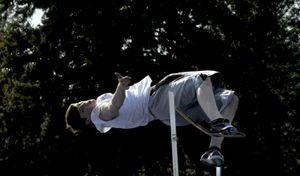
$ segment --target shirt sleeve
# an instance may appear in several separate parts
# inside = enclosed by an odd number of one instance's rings
[[[104,102],[99,105],[99,111],[100,109],[98,116],[99,114],[99,117],[103,120],[110,120],[114,118],[119,115],[119,108],[118,108],[115,106],[114,105],[111,101],[107,101],[109,102]]]
[[[111,127],[106,125],[106,121],[104,121],[99,118],[99,114],[100,110],[99,107],[95,107],[93,111],[92,112],[91,119],[93,124],[95,125],[96,129],[102,133],[104,133],[108,132],[111,128]]]
[[[119,108],[118,108],[115,106],[114,105],[111,100],[112,100],[113,94],[109,93],[107,93],[102,95],[97,98],[96,106],[93,111],[94,111],[97,117],[104,121],[112,120],[113,119],[117,116],[119,115]]]

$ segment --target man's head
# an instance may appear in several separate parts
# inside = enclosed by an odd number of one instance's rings
[[[91,113],[93,109],[96,105],[96,100],[92,99],[91,100],[83,101],[76,103],[71,104],[68,108],[65,115],[66,128],[73,132],[74,133],[78,132],[85,128],[87,125],[91,124]]]

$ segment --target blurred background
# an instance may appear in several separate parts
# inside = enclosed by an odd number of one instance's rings
[[[245,139],[225,139],[223,146],[225,162],[222,172],[223,176],[300,175],[299,97],[300,85],[300,52],[299,47],[300,17],[300,0],[274,0],[270,1],[252,0],[103,0],[76,1],[59,0],[0,0],[0,7],[0,131],[0,175],[51,175],[108,176],[112,175],[149,176],[163,176],[172,175],[172,156],[170,134],[170,127],[154,120],[147,126],[129,130],[114,129],[105,134],[88,132],[75,136],[65,129],[64,114],[69,104],[76,101],[94,98],[105,92],[113,92],[118,82],[113,74],[115,71],[131,76],[134,82],[149,74],[155,83],[167,74],[173,72],[197,70],[217,70],[223,73],[226,88],[235,90],[240,99],[240,103],[234,125],[247,134]],[[214,168],[205,167],[198,160],[209,144],[209,137],[203,134],[192,126],[177,127],[179,164],[180,175],[198,176],[214,176]]]

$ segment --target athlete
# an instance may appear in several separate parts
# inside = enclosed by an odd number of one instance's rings
[[[231,125],[238,107],[238,99],[233,90],[227,90],[222,87],[223,78],[220,72],[211,70],[205,70],[203,71],[196,71],[173,73],[168,75],[155,85],[151,85],[152,81],[149,75],[131,86],[131,76],[122,76],[119,72],[114,73],[119,81],[114,93],[105,93],[94,99],[73,103],[68,107],[65,117],[67,128],[75,132],[79,131],[87,125],[92,124],[102,133],[106,133],[112,128],[128,129],[146,125],[153,120],[160,120],[165,124],[170,125],[169,105],[168,92],[171,91],[174,93],[174,105],[196,122],[207,124],[210,132],[216,134],[220,134],[221,137],[212,136],[210,141],[209,148],[201,157],[200,161],[204,164],[211,166],[221,166],[224,162],[224,158],[221,152],[221,146],[224,136],[233,136],[243,134]],[[179,126],[189,125],[190,123],[184,119],[178,114],[176,114],[176,125]]]

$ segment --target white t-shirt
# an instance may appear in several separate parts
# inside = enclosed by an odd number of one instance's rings
[[[147,75],[145,78],[129,87],[130,88],[125,91],[126,97],[123,104],[119,110],[119,115],[115,118],[111,120],[107,121],[101,120],[99,117],[100,110],[99,105],[105,102],[110,101],[113,96],[113,93],[106,93],[101,95],[97,98],[96,105],[91,114],[91,118],[92,122],[96,127],[99,132],[105,133],[112,128],[117,128],[126,129],[135,128],[140,126],[144,126],[154,119],[152,115],[148,112],[148,106],[150,94],[150,90],[152,79]]]

